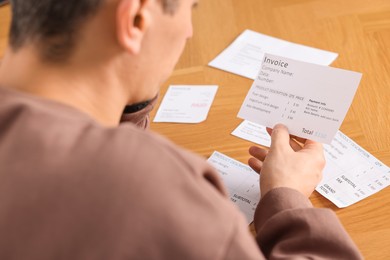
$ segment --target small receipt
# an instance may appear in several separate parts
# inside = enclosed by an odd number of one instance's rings
[[[235,203],[244,214],[249,224],[253,221],[255,211],[260,198],[260,192],[259,175],[248,166],[225,155],[216,151],[215,151],[207,161],[220,173],[226,187],[227,187],[231,201]]]
[[[297,136],[329,144],[338,130],[350,106],[362,76],[360,73],[324,66],[303,62],[265,53],[259,73],[247,95],[237,117],[271,128],[278,123],[282,123],[288,127],[290,133]]]
[[[162,122],[185,123],[199,123],[206,120],[209,111],[217,91],[218,86],[213,85],[209,86],[185,85],[178,85],[176,86],[170,86],[158,110],[154,119],[154,122]]]

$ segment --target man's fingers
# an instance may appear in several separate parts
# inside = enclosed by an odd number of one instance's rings
[[[249,154],[258,159],[262,161],[264,161],[264,160],[268,153],[268,151],[259,147],[255,146],[253,146],[249,148]]]
[[[290,139],[290,145],[292,149],[296,152],[302,149],[302,145],[298,143],[298,142],[293,139]]]
[[[290,141],[290,136],[288,130],[285,126],[281,124],[278,124],[273,128],[271,138],[271,149],[275,148],[280,149],[287,146],[287,147],[291,147],[288,145]]]
[[[263,162],[259,160],[256,158],[251,158],[248,160],[248,164],[255,172],[260,173],[263,163]]]
[[[305,143],[307,139],[305,138],[300,137],[293,135],[290,137],[294,139],[300,143],[304,144]]]
[[[253,146],[249,148],[249,152],[253,157],[248,160],[248,164],[252,169],[258,173],[260,173],[263,163],[268,153],[268,151],[259,147],[255,146]]]
[[[266,130],[267,132],[271,137],[272,133],[272,129],[267,127]]]
[[[313,141],[308,139],[304,144],[303,148],[308,149],[319,151],[323,152],[323,147],[321,143]]]
[[[322,144],[320,143],[303,138],[295,136],[289,134],[287,127],[281,124],[277,124],[273,129],[267,128],[267,132],[271,135],[271,149],[273,149],[277,147],[278,149],[282,149],[287,147],[291,147],[295,152],[299,151],[303,148],[312,150],[321,151],[323,150]],[[289,143],[289,146],[286,146],[287,143]],[[302,142],[303,146],[301,144]]]

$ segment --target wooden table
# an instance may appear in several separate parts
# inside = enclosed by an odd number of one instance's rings
[[[340,130],[351,138],[387,165],[390,165],[390,135],[388,134],[390,121],[390,1],[382,0],[330,0],[324,1],[316,0],[201,0],[193,16],[195,34],[188,44],[172,76],[163,86],[161,98],[170,84],[218,84],[219,89],[207,120],[200,124],[152,124],[152,129],[166,136],[178,144],[205,157],[210,156],[214,149],[245,163],[249,157],[246,149],[253,144],[229,135],[241,121],[236,116],[244,98],[253,81],[245,78],[208,67],[207,63],[222,51],[246,28],[290,41],[339,53],[339,57],[331,66],[362,72],[363,78],[352,105]],[[390,259],[390,187],[354,205],[344,209],[338,209],[330,202],[316,192],[310,197],[316,207],[328,207],[335,211],[351,236],[367,259]],[[1,7],[0,12],[0,58],[4,51],[9,20],[9,7]]]

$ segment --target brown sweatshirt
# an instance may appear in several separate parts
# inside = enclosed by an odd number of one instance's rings
[[[0,87],[0,259],[113,259],[200,259],[309,259],[361,259],[360,254],[332,211],[325,209],[314,209],[306,198],[297,191],[281,187],[268,192],[258,205],[254,221],[257,232],[256,240],[250,235],[244,217],[229,200],[218,174],[205,160],[174,145],[160,136],[128,122],[114,128],[104,128],[84,113],[65,105]],[[136,119],[138,125],[145,126],[147,121],[141,117],[153,106],[153,102],[140,111],[124,116],[123,120]]]

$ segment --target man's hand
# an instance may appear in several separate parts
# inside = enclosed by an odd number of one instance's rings
[[[316,142],[299,138],[292,138],[289,134],[287,129],[284,125],[278,124],[273,130],[267,129],[271,136],[271,146],[269,151],[255,146],[249,148],[249,153],[254,157],[249,159],[249,166],[257,172],[261,171],[260,178],[260,182],[261,196],[263,196],[272,189],[279,187],[288,187],[297,190],[306,196],[309,197],[322,178],[322,171],[325,165],[325,162],[322,145]],[[299,142],[303,143],[302,147]]]

